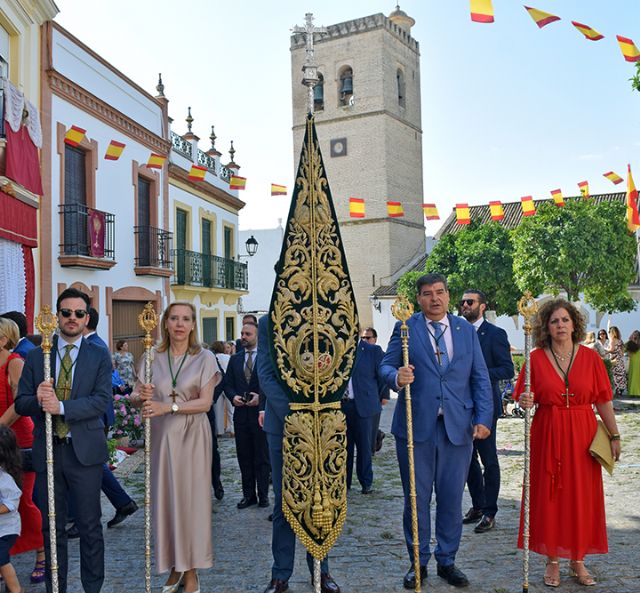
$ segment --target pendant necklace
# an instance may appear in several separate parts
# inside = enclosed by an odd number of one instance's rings
[[[175,376],[174,376],[172,368],[170,346],[167,350],[169,370],[170,372],[172,384],[172,391],[170,395],[174,404],[177,396],[175,389],[177,384],[177,380],[180,372],[183,366],[185,361],[188,354],[188,348],[183,356]]]
[[[572,346],[572,350],[570,356],[563,357],[557,356],[554,351],[552,346],[549,346],[550,350],[552,354],[554,361],[564,380],[565,386],[565,392],[561,394],[565,399],[566,403],[566,407],[569,408],[569,398],[574,396],[574,394],[569,392],[569,384],[568,375],[572,365],[576,350],[574,346]],[[565,372],[560,365],[559,359],[564,362],[566,360],[569,359],[569,363],[567,367],[567,371]]]

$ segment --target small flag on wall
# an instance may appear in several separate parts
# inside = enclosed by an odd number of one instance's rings
[[[490,23],[494,22],[494,13],[491,0],[470,0],[471,19],[473,22],[486,23]]]
[[[166,160],[166,157],[162,155],[154,153],[151,154],[147,163],[147,168],[162,169]]]
[[[504,210],[501,201],[490,201],[489,204],[491,219],[495,221],[499,221],[504,219]]]
[[[351,218],[365,218],[365,203],[364,199],[354,198],[352,196],[349,200],[349,214]]]
[[[230,177],[229,185],[229,189],[234,190],[246,190],[246,178],[234,175]]]
[[[554,15],[535,8],[523,6],[540,29],[547,25],[551,23],[556,21],[561,20],[560,17]]]
[[[628,164],[627,191],[627,222],[628,228],[631,232],[635,232],[640,226],[640,219],[638,199],[638,192],[635,186],[630,167]]]
[[[287,195],[287,190],[286,186],[271,183],[271,196],[283,195]]]
[[[467,203],[456,204],[456,220],[457,224],[464,224],[462,225],[470,224],[470,211],[469,207]]]
[[[610,180],[612,183],[616,185],[622,182],[624,180],[618,175],[613,171],[609,171],[611,172],[603,173],[603,176]]]
[[[65,135],[64,142],[69,145],[73,147],[77,147],[81,143],[85,136],[86,130],[76,126],[72,125],[68,130]]]
[[[423,210],[426,220],[438,220],[440,219],[436,205],[433,202],[428,204],[423,204]]]
[[[191,167],[188,177],[189,181],[204,181],[207,170],[206,167],[199,166],[194,164]]]
[[[632,40],[623,36],[617,35],[616,37],[623,55],[626,61],[631,62],[636,62],[640,61],[640,52]]]
[[[604,38],[604,36],[592,28],[588,26],[572,20],[572,23],[576,29],[584,35],[587,40],[595,41],[600,40]]]
[[[584,199],[588,199],[590,197],[589,190],[589,186],[588,181],[582,181],[577,184],[579,188],[581,194]]]
[[[527,217],[528,216],[533,216],[536,212],[535,207],[532,196],[521,197],[521,204],[523,216]]]
[[[387,201],[387,208],[388,216],[393,218],[398,217],[404,217],[404,211],[401,202],[393,201]]]
[[[105,154],[104,159],[109,160],[114,160],[114,161],[119,159],[126,145],[123,143],[113,140],[112,140],[107,147]]]
[[[550,192],[552,196],[554,202],[556,206],[561,207],[563,207],[565,204],[563,197],[562,192],[559,188]]]

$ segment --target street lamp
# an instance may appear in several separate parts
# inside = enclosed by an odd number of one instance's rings
[[[253,257],[257,252],[259,243],[252,234],[245,242],[245,248],[248,255],[239,255],[238,258],[244,258]]]

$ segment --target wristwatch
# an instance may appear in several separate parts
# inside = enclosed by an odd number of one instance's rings
[[[171,414],[174,414],[179,412],[179,408],[178,404],[174,402],[171,406]]]

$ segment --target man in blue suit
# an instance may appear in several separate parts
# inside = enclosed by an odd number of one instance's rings
[[[460,303],[460,313],[476,330],[491,382],[494,410],[490,435],[487,439],[474,441],[474,448],[468,474],[467,483],[472,502],[472,507],[463,518],[463,524],[478,522],[474,530],[477,533],[484,533],[494,528],[500,484],[500,468],[497,454],[496,441],[497,421],[502,411],[502,405],[499,381],[514,378],[514,368],[506,331],[484,320],[484,312],[487,307],[484,292],[474,289],[467,289],[464,294]],[[478,455],[484,468],[484,475],[480,465]]]
[[[18,311],[10,311],[1,315],[1,317],[9,319],[15,322],[19,330],[20,339],[12,352],[18,354],[24,359],[28,353],[35,348],[35,345],[27,339],[27,320],[25,315]]]
[[[111,357],[106,349],[87,342],[82,335],[88,318],[89,298],[85,293],[71,288],[63,291],[58,298],[56,307],[60,333],[53,339],[51,357],[52,383],[44,380],[44,356],[41,348],[34,349],[27,355],[15,402],[15,409],[18,414],[32,417],[34,424],[32,456],[36,477],[36,502],[43,516],[43,532],[46,556],[46,592],[51,593],[51,584],[45,436],[45,412],[52,413],[54,424],[53,446],[58,573],[60,593],[66,593],[68,569],[66,523],[68,497],[72,493],[76,502],[76,522],[80,535],[81,582],[85,593],[99,593],[104,580],[104,546],[101,522],[100,490],[102,479],[102,467],[107,459],[107,449],[103,418],[107,406],[111,404]]]
[[[430,502],[433,489],[436,493],[436,546],[434,550],[438,575],[455,587],[468,586],[469,580],[454,563],[462,531],[461,503],[474,440],[488,438],[493,415],[491,385],[476,332],[464,319],[448,314],[449,294],[446,278],[440,274],[426,274],[417,280],[417,300],[422,312],[414,314],[407,322],[409,329],[409,366],[404,366],[399,321],[396,325],[381,367],[382,374],[389,387],[400,391],[392,424],[405,499],[403,522],[406,543],[412,565],[403,580],[404,588],[414,589],[418,570],[421,581],[426,577],[426,566],[430,556]],[[406,412],[403,389],[411,385],[415,469],[420,550],[420,567],[414,565],[410,502]]]
[[[295,553],[295,535],[282,512],[282,477],[283,455],[282,450],[285,418],[289,413],[289,399],[279,384],[270,353],[270,341],[267,315],[259,319],[259,332],[258,347],[262,354],[258,357],[257,368],[261,391],[261,408],[259,421],[266,434],[269,448],[274,496],[272,531],[272,553],[273,557],[272,578],[264,593],[285,593],[288,589],[288,580],[293,572]],[[321,593],[340,593],[340,588],[329,574],[328,559],[326,556],[321,563]],[[307,564],[312,575],[313,573],[313,557],[307,552]]]

